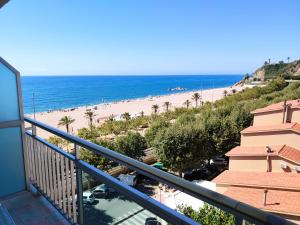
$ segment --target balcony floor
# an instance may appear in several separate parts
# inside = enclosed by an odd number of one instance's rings
[[[16,225],[68,225],[70,224],[46,199],[41,196],[33,196],[30,192],[24,191],[14,195],[4,198],[0,200],[1,205],[4,206],[4,210],[6,208],[10,216],[13,220]],[[12,223],[6,223],[10,225]],[[0,219],[1,222],[1,216]]]

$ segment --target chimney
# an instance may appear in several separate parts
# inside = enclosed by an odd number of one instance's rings
[[[271,148],[269,147],[271,146],[266,146],[266,150],[267,154],[266,158],[267,164],[267,172],[271,172],[271,165],[269,153],[272,153],[273,152]]]
[[[284,101],[283,110],[283,118],[282,123],[285,123],[285,117],[286,111],[286,107],[287,103],[286,105],[286,100]]]
[[[267,205],[266,201],[267,203],[267,195],[268,191],[266,188],[264,191],[264,196],[263,203],[265,207]]]

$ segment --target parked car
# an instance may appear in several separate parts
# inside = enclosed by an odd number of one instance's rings
[[[125,183],[130,186],[134,186],[133,187],[137,185],[137,176],[135,175],[125,174],[121,174],[116,178],[119,180],[124,183]]]
[[[228,163],[226,159],[222,157],[217,157],[215,158],[210,160],[210,163],[217,166],[227,166]]]
[[[203,180],[207,179],[208,176],[211,175],[211,172],[207,169],[204,167],[200,167],[202,168],[197,168],[190,171],[184,172],[184,179],[191,181],[196,180]]]
[[[93,204],[95,202],[95,198],[94,194],[90,191],[86,191],[84,192],[83,193],[83,203],[86,204]]]
[[[92,192],[96,198],[107,198],[110,194],[115,193],[117,193],[117,191],[110,187],[105,184],[102,184],[97,186],[92,189]]]
[[[145,220],[145,225],[161,225],[161,223],[154,217],[150,217]]]

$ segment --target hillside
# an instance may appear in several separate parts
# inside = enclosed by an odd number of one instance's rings
[[[271,79],[278,76],[282,76],[287,79],[294,79],[299,80],[300,78],[300,60],[296,60],[290,63],[285,63],[282,61],[278,62],[280,63],[269,64],[267,63],[255,71],[254,75],[254,79],[263,81],[266,80]]]

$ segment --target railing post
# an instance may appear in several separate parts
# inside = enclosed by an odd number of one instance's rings
[[[83,225],[83,207],[82,190],[82,173],[81,169],[79,169],[78,163],[79,157],[79,153],[78,148],[76,144],[74,144],[75,153],[75,157],[76,173],[76,177],[77,195],[78,213],[78,223],[79,225]]]

